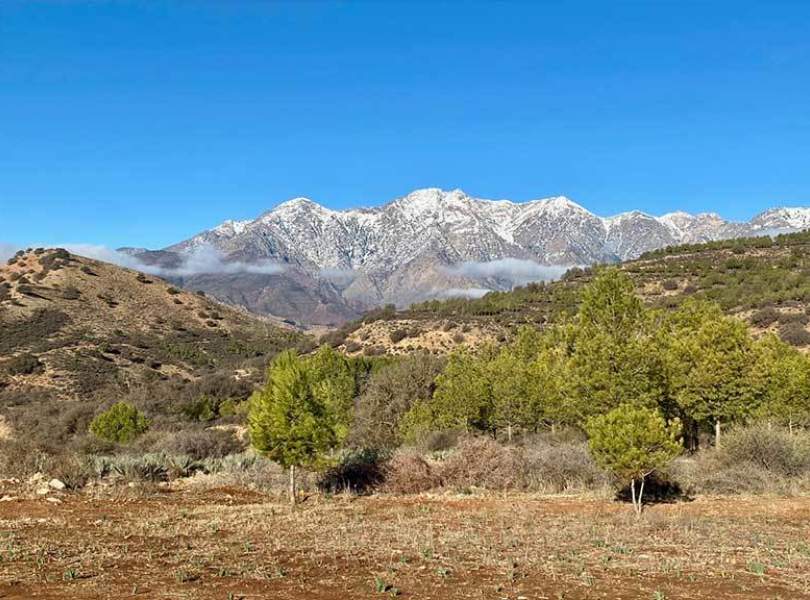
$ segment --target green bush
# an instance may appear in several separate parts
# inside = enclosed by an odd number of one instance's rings
[[[96,416],[90,424],[90,432],[102,439],[118,443],[128,443],[146,431],[149,427],[149,420],[139,411],[134,407],[124,402],[118,402],[104,412]]]

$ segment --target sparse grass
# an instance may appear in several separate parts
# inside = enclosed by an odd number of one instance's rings
[[[157,494],[148,489],[99,490],[97,498],[74,497],[43,512],[41,499],[0,505],[0,517],[5,527],[19,534],[5,542],[14,545],[0,564],[0,592],[25,597],[35,590],[44,598],[115,596],[126,597],[135,585],[142,596],[217,599],[240,595],[279,598],[313,597],[326,600],[401,595],[407,598],[558,598],[562,590],[565,598],[665,599],[798,598],[810,595],[810,559],[804,526],[810,513],[810,498],[698,498],[694,501],[653,506],[637,522],[624,504],[594,497],[549,497],[511,493],[406,497],[311,497],[293,512],[282,501],[237,488],[216,487]]]

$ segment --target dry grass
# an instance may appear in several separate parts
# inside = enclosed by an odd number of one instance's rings
[[[136,493],[131,490],[115,490],[102,500],[68,495],[62,505],[35,500],[0,503],[0,528],[5,532],[0,544],[0,597],[9,598],[116,598],[127,597],[193,599],[260,598],[380,598],[375,580],[397,589],[403,598],[628,598],[810,598],[810,545],[806,526],[810,513],[809,498],[698,498],[695,502],[654,506],[637,522],[627,506],[597,498],[520,495],[375,497],[311,497],[294,512],[274,498],[236,488],[217,489]]]

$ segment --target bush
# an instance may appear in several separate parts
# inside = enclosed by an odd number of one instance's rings
[[[0,365],[0,370],[9,375],[29,375],[38,372],[42,370],[42,364],[36,356],[28,353],[23,353],[8,360]]]
[[[785,342],[794,346],[802,347],[805,346],[810,345],[810,334],[800,322],[788,322],[779,328],[779,337]]]
[[[397,451],[385,466],[383,473],[384,481],[380,491],[396,494],[412,494],[425,492],[435,488],[441,484],[441,479],[430,463],[417,453],[411,450]]]
[[[525,456],[520,448],[505,446],[488,437],[469,437],[462,440],[440,465],[440,477],[444,486],[459,489],[475,487],[493,490],[524,489],[528,483]]]
[[[411,336],[411,330],[404,328],[400,328],[391,332],[389,337],[391,342],[395,344]]]
[[[750,321],[756,327],[764,328],[771,325],[779,319],[779,312],[772,307],[767,307],[757,311],[751,316]]]
[[[677,281],[673,279],[667,279],[662,282],[662,286],[664,290],[671,291],[677,290],[680,287]]]
[[[792,434],[781,428],[773,428],[761,423],[749,427],[732,430],[724,438],[722,447],[716,451],[718,460],[725,466],[731,466],[749,463],[769,473],[787,477],[803,475],[810,472],[810,434]]]
[[[246,448],[246,444],[240,440],[232,430],[212,429],[203,429],[201,430],[191,430],[178,432],[165,437],[162,442],[158,445],[158,449],[167,454],[187,456],[194,460],[216,459],[243,452]]]
[[[586,442],[565,441],[560,443],[550,443],[543,440],[534,440],[525,446],[529,487],[533,490],[550,493],[560,493],[595,489],[607,486],[610,482],[608,474],[597,466],[590,454]]]
[[[106,411],[96,416],[90,424],[90,432],[102,439],[118,443],[128,443],[146,431],[150,425],[148,419],[134,407],[124,402],[120,402],[115,404]]]
[[[367,493],[379,485],[384,480],[384,456],[378,451],[371,449],[363,449],[356,451],[351,451],[345,454],[337,465],[325,471],[318,481],[317,486],[322,491],[332,493],[347,491],[358,494]]]

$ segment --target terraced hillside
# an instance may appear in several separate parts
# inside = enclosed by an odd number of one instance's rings
[[[810,347],[807,310],[810,305],[810,233],[803,232],[774,237],[757,237],[674,247],[647,253],[638,259],[618,265],[634,278],[639,292],[648,304],[665,308],[676,306],[687,297],[696,296],[718,302],[726,312],[744,318],[757,332],[774,331],[791,344],[804,348]],[[453,299],[415,304],[405,311],[378,310],[332,334],[326,339],[351,353],[406,353],[418,348],[443,353],[460,346],[476,345],[482,341],[504,339],[521,324],[543,325],[575,312],[581,287],[591,279],[594,270],[577,268],[569,271],[559,282],[532,284],[506,292],[492,292],[479,299]]]

